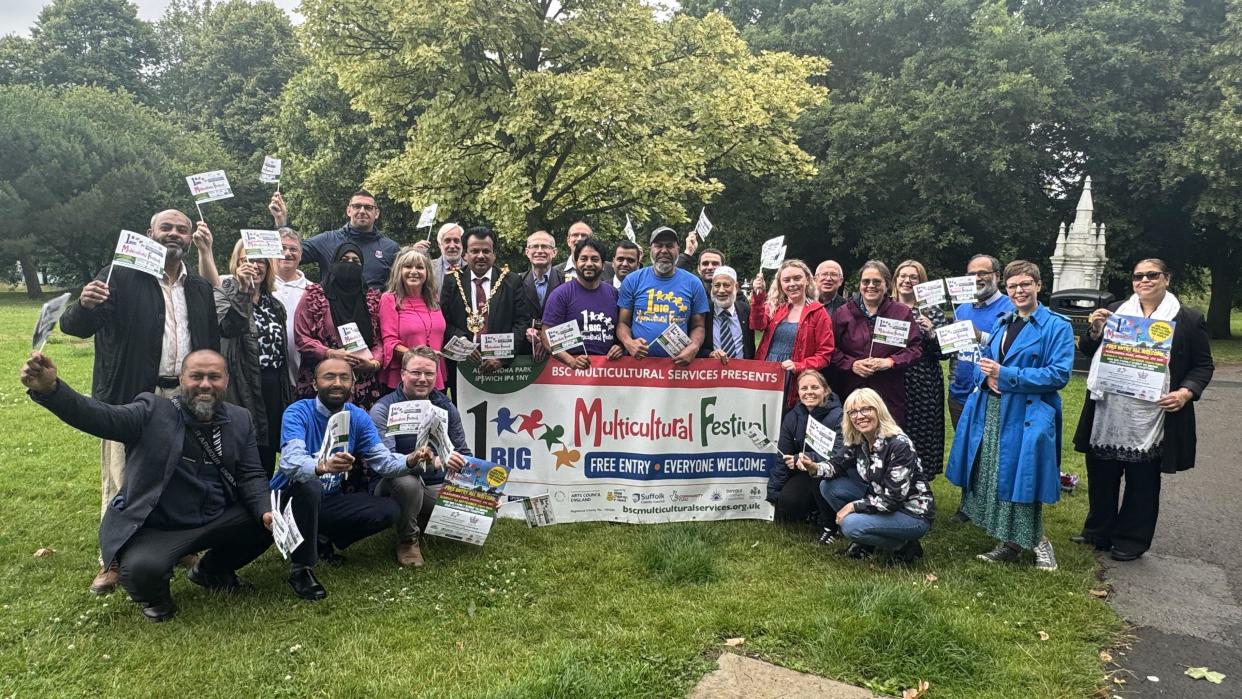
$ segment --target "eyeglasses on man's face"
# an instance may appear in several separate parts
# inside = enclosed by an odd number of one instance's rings
[[[370,204],[350,203],[349,205],[349,209],[355,211],[362,211],[373,212],[378,208],[374,205]]]
[[[867,286],[883,286],[884,284],[883,279],[860,279],[860,286],[866,287]]]
[[[403,369],[401,374],[415,378],[423,378],[430,379],[436,377],[436,371],[421,371],[407,370]]]

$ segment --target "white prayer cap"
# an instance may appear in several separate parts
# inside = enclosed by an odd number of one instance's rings
[[[731,267],[725,265],[721,265],[714,270],[712,278],[723,275],[728,277],[736,283],[738,279],[736,271]]]

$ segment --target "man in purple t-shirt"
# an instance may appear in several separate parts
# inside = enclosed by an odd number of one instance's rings
[[[618,311],[617,303],[618,293],[612,284],[602,284],[604,246],[593,238],[588,237],[577,244],[572,252],[577,276],[556,287],[546,299],[542,321],[542,339],[546,348],[551,349],[546,329],[575,320],[584,340],[584,344],[555,354],[556,359],[569,366],[584,370],[590,367],[589,355],[607,355],[611,360],[622,356],[623,348],[616,343],[615,333]]]

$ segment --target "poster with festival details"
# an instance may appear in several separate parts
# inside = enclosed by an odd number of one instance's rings
[[[1156,402],[1167,391],[1168,371],[1175,322],[1114,314],[1106,321],[1097,375],[1098,387],[1104,392],[1133,397],[1145,401]]]
[[[556,362],[533,363],[530,357],[518,356],[512,365],[490,374],[476,374],[473,366],[459,364],[459,405],[470,449],[494,463],[511,466],[507,493],[511,496],[548,496],[550,517],[556,524],[587,521],[651,523],[729,519],[772,519],[772,506],[765,501],[768,473],[779,457],[772,448],[758,447],[747,433],[775,434],[779,429],[784,373],[776,363],[732,359],[727,366],[713,360],[695,360],[683,368],[664,358],[610,360],[591,356],[591,368],[581,371]]]

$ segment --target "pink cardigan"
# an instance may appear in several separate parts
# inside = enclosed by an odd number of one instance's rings
[[[382,338],[382,353],[376,357],[381,363],[381,379],[388,388],[395,388],[400,382],[401,358],[394,350],[399,344],[410,348],[425,344],[438,352],[442,349],[446,327],[446,322],[440,310],[430,310],[421,298],[408,296],[404,299],[401,310],[397,310],[395,295],[389,291],[381,295],[379,306],[379,322]],[[438,363],[436,386],[438,390],[444,390],[445,368],[442,357]]]

